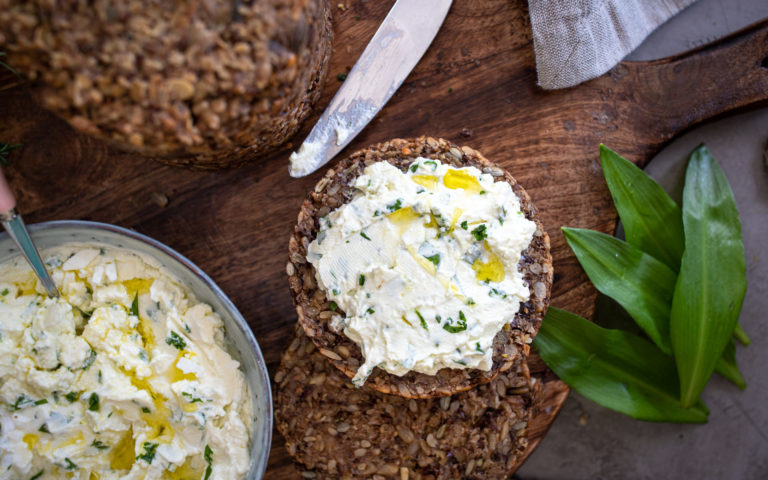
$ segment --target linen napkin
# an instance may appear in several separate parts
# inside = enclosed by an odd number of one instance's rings
[[[539,86],[545,89],[556,89],[570,87],[599,76],[608,71],[633,50],[656,28],[695,0],[528,0],[533,37]]]

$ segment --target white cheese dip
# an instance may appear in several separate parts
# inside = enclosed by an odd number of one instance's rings
[[[517,266],[522,252],[530,244],[536,225],[521,214],[519,201],[507,181],[494,182],[493,177],[471,167],[458,169],[430,159],[417,158],[404,173],[387,162],[372,163],[355,182],[357,192],[351,201],[321,219],[317,237],[309,246],[307,258],[316,269],[316,278],[335,308],[343,309],[347,318],[335,317],[332,322],[360,347],[365,359],[352,381],[360,386],[376,366],[396,375],[403,375],[410,371],[433,375],[443,368],[471,368],[489,371],[492,366],[492,345],[494,336],[514,318],[520,304],[529,298],[529,291]]]
[[[78,245],[68,245],[42,253],[62,297],[49,299],[21,257],[0,267],[0,479],[44,479],[75,478],[83,480],[132,479],[242,479],[249,469],[249,430],[252,409],[249,391],[238,363],[224,350],[223,323],[208,305],[197,302],[191,293],[153,259],[124,250]]]

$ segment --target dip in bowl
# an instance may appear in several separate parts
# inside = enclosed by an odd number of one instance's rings
[[[265,469],[271,436],[271,396],[264,360],[252,333],[235,307],[206,275],[178,253],[147,237],[110,225],[76,221],[45,223],[30,228],[63,297],[55,300],[42,295],[9,238],[0,235],[0,308],[2,335],[0,339],[0,472],[21,478],[149,478],[154,479],[261,478]]]

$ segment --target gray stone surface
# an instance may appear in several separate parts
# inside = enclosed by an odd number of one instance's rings
[[[539,447],[517,474],[520,479],[730,479],[768,479],[768,332],[768,172],[763,159],[768,143],[768,109],[763,108],[706,124],[678,137],[649,164],[647,171],[665,187],[679,197],[687,154],[700,143],[706,143],[722,166],[734,191],[740,212],[747,260],[748,289],[740,320],[753,341],[749,347],[737,346],[737,358],[748,385],[743,392],[716,375],[704,391],[703,400],[711,410],[709,423],[704,425],[655,424],[636,421],[601,407],[573,392],[550,431]],[[636,60],[659,58],[684,51],[708,42],[768,16],[768,0],[700,0],[652,34],[630,58]]]

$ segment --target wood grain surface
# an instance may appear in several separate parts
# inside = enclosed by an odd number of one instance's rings
[[[697,123],[730,110],[765,103],[768,98],[768,21],[762,22],[717,43],[677,57],[652,62],[622,63],[600,78],[567,90],[547,92],[537,87],[530,25],[525,0],[456,1],[430,50],[381,113],[348,148],[346,153],[393,137],[439,136],[477,149],[509,170],[531,194],[552,241],[555,270],[552,304],[585,316],[592,315],[595,293],[564,242],[560,229],[563,225],[613,232],[617,219],[599,167],[598,145],[603,142],[641,166],[676,134]],[[296,319],[286,281],[287,242],[303,198],[322,173],[294,180],[287,173],[287,156],[300,142],[339,86],[336,76],[349,70],[392,5],[392,1],[333,0],[335,46],[328,80],[319,105],[290,146],[239,169],[214,172],[192,171],[166,166],[147,158],[120,152],[72,130],[66,123],[36,106],[16,77],[6,74],[0,78],[0,141],[25,144],[9,156],[12,164],[4,169],[28,222],[62,219],[82,219],[112,223],[137,230],[171,246],[200,266],[226,291],[251,325],[273,374]],[[568,389],[534,355],[531,370],[545,383],[541,409],[531,428],[531,451],[538,443],[566,399]],[[276,432],[266,479],[286,479],[299,477]]]

